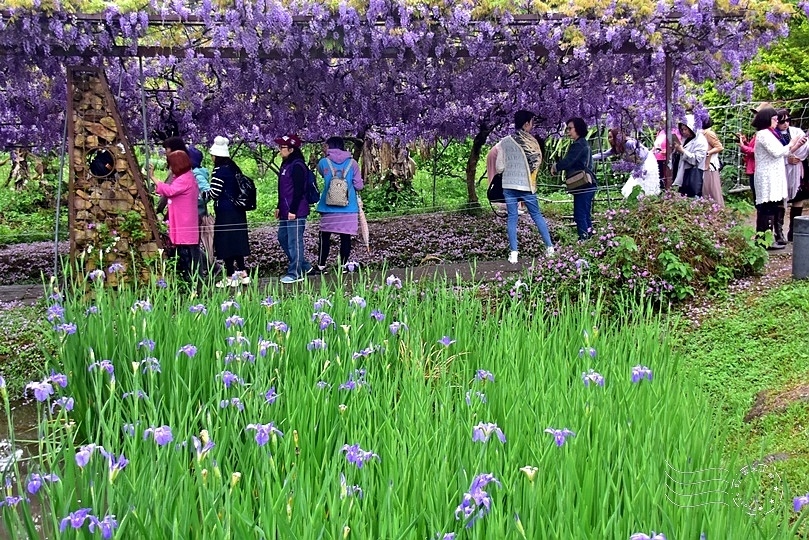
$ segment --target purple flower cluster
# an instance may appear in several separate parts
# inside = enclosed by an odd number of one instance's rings
[[[320,330],[323,331],[331,327],[336,327],[336,323],[328,313],[321,311],[319,312],[315,312],[312,316],[312,321],[317,321]]]
[[[375,453],[361,449],[360,444],[348,445],[347,444],[342,447],[341,451],[346,453],[346,458],[348,462],[353,464],[361,469],[367,461],[375,458],[379,460],[379,456]]]
[[[26,488],[29,493],[33,495],[37,493],[42,487],[44,482],[49,482],[53,483],[61,481],[57,475],[52,473],[41,475],[36,473],[32,473],[29,477]]]
[[[272,321],[267,323],[267,332],[274,331],[280,333],[285,334],[289,332],[289,327],[285,322],[281,321]]]
[[[224,408],[231,407],[235,408],[240,412],[244,410],[244,405],[239,398],[234,397],[230,399],[221,400],[219,404],[220,408]]]
[[[363,491],[359,485],[348,485],[346,479],[345,475],[341,472],[340,479],[340,483],[341,487],[340,494],[340,498],[344,499],[348,497],[355,496],[358,498],[363,498]]]
[[[366,379],[365,378],[367,373],[365,369],[359,368],[361,369],[355,369],[349,376],[348,380],[344,383],[342,383],[339,387],[340,390],[349,390],[347,391],[357,390],[367,385]]]
[[[114,376],[114,367],[110,360],[101,360],[93,363],[88,367],[88,371],[92,371],[97,368],[100,370],[106,371],[109,375]]]
[[[376,309],[375,309],[371,311],[370,317],[380,322],[384,321],[385,317],[385,314],[380,311]]]
[[[217,378],[220,378],[225,386],[225,388],[230,388],[235,382],[242,386],[244,385],[244,380],[240,377],[233,373],[227,370],[226,370],[217,375]]]
[[[203,304],[197,304],[189,307],[189,312],[196,314],[207,315],[207,309],[205,305]]]
[[[61,520],[59,530],[63,532],[69,527],[76,529],[80,529],[84,526],[85,522],[89,522],[88,526],[90,533],[94,533],[96,529],[100,531],[103,539],[110,539],[118,525],[114,515],[107,515],[102,518],[100,518],[91,514],[92,508],[83,508],[70,513],[71,514]]]
[[[502,487],[499,481],[490,473],[485,473],[479,475],[473,479],[469,489],[464,495],[462,501],[456,509],[455,514],[456,520],[462,520],[466,522],[466,528],[471,527],[476,521],[489,513],[491,509],[491,505],[492,501],[490,496],[484,488],[490,483],[495,483],[498,487]]]
[[[306,346],[309,351],[316,350],[323,350],[327,348],[327,343],[323,340],[318,338],[313,340]]]
[[[471,390],[466,392],[465,399],[468,406],[472,406],[472,397],[478,398],[479,402],[484,404],[487,403],[487,399],[484,393],[476,390],[473,394]]]
[[[152,306],[151,302],[147,299],[148,300],[139,300],[134,303],[131,309],[134,314],[139,311],[146,312],[152,312]]]
[[[232,327],[243,327],[245,323],[244,319],[237,315],[233,315],[225,318],[225,325],[226,329],[230,329]]]
[[[259,347],[258,352],[261,357],[265,357],[271,349],[277,353],[280,351],[280,346],[272,341],[261,339],[259,339],[258,346]]]
[[[223,313],[229,310],[229,309],[233,309],[237,311],[240,309],[240,305],[236,302],[232,300],[226,300],[228,301],[224,301],[221,305],[221,310]]]
[[[592,369],[585,373],[582,373],[582,379],[585,387],[589,387],[591,383],[603,387],[605,383],[604,378],[602,375]]]
[[[495,382],[495,376],[491,372],[481,369],[476,370],[475,380],[484,382],[488,381]]]
[[[349,305],[353,307],[362,309],[366,308],[367,304],[366,300],[359,296],[355,296],[349,299]]]
[[[652,370],[647,367],[641,365],[637,365],[632,368],[632,375],[631,379],[632,383],[638,383],[644,379],[648,379],[647,380],[652,382],[653,374]]]

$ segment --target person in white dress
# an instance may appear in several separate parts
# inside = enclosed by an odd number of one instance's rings
[[[803,161],[809,154],[809,142],[787,155],[785,159],[785,164],[787,184],[787,199],[790,209],[789,231],[785,239],[783,232],[786,209],[784,206],[779,207],[774,225],[776,241],[784,244],[792,239],[792,228],[795,217],[802,215],[803,201],[795,201],[804,173]],[[778,114],[777,132],[780,137],[782,144],[786,145],[804,136],[804,131],[797,127],[791,125],[791,115],[787,109],[779,109]]]
[[[621,192],[625,198],[631,194],[635,186],[639,185],[646,196],[660,195],[660,181],[657,160],[654,154],[635,139],[629,138],[619,129],[613,128],[608,131],[608,141],[610,148],[606,151],[593,155],[593,161],[602,160],[612,156],[617,156],[624,160],[638,165],[642,164],[641,170],[635,170],[622,188]]]
[[[756,129],[756,143],[754,151],[755,159],[755,172],[754,177],[756,200],[757,219],[756,226],[757,233],[762,234],[770,230],[777,216],[779,206],[783,207],[784,202],[787,198],[788,194],[785,158],[791,153],[795,152],[808,141],[805,135],[798,138],[785,145],[782,140],[777,130],[778,120],[778,113],[773,107],[766,107],[757,112],[753,120],[753,125]],[[785,245],[775,242],[767,249],[783,249]]]

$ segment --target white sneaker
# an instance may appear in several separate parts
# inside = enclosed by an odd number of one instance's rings
[[[555,254],[555,248],[552,246],[547,246],[546,249],[546,256],[549,257],[553,257]]]
[[[246,285],[250,284],[251,280],[250,276],[249,275],[246,271],[240,271],[235,273],[233,278],[241,283],[239,284]]]
[[[518,251],[510,251],[509,257],[508,258],[508,262],[512,264],[517,264],[518,262]]]

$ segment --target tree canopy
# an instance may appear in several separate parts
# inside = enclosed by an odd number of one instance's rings
[[[695,0],[585,0],[519,3],[502,0],[475,2],[388,0],[310,2],[236,1],[151,2],[144,10],[141,2],[123,1],[115,5],[94,0],[7,0],[8,9],[0,14],[0,50],[6,59],[0,70],[0,144],[28,144],[45,148],[59,146],[65,105],[65,64],[103,65],[132,135],[143,137],[142,101],[150,130],[176,121],[181,133],[195,140],[209,140],[217,133],[252,142],[264,142],[290,130],[309,138],[346,134],[410,140],[421,137],[463,137],[488,133],[509,123],[512,112],[521,106],[538,112],[548,132],[570,116],[596,117],[606,113],[629,118],[638,124],[658,118],[663,106],[663,80],[666,55],[671,55],[677,77],[696,82],[713,80],[722,91],[749,92],[750,88],[738,83],[742,65],[761,48],[785,33],[793,8],[782,1]]]

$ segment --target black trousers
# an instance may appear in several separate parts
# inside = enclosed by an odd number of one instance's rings
[[[177,270],[182,279],[191,282],[195,276],[204,277],[207,265],[203,265],[201,259],[201,251],[198,244],[196,245],[176,245],[177,263]]]
[[[320,239],[319,248],[319,253],[318,262],[319,266],[325,266],[329,255],[331,244],[331,233],[321,231],[319,235]],[[340,238],[340,258],[339,263],[344,264],[348,262],[351,251],[351,235],[347,234],[339,234]]]

